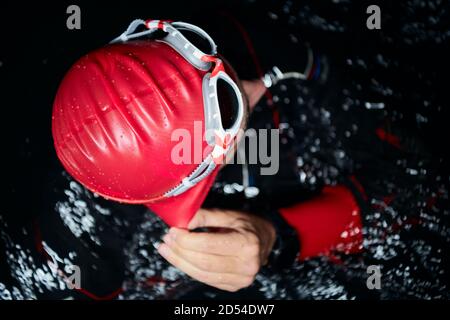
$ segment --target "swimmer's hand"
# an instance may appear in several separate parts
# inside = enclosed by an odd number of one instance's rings
[[[189,230],[201,228],[208,231],[204,232],[194,232],[177,228],[171,228],[163,238],[163,242],[158,248],[158,252],[170,263],[198,281],[220,289],[233,292],[251,285],[261,266],[266,263],[275,241],[275,230],[271,223],[260,217],[236,211],[224,210],[212,210],[200,209],[189,224]]]

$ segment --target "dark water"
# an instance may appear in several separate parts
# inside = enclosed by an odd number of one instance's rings
[[[224,297],[239,298],[252,297],[304,299],[413,298],[450,298],[450,228],[448,135],[449,105],[447,95],[448,48],[450,33],[450,14],[448,1],[405,1],[394,3],[379,1],[383,16],[381,31],[365,30],[365,7],[370,3],[333,0],[328,1],[269,1],[264,6],[249,2],[245,4],[283,25],[294,37],[307,41],[324,55],[331,75],[326,80],[339,90],[330,97],[317,96],[318,89],[299,80],[287,80],[273,88],[274,101],[280,109],[282,124],[282,143],[287,144],[300,137],[302,141],[293,154],[296,158],[298,178],[303,184],[312,188],[318,183],[337,184],[340,176],[367,168],[363,180],[369,197],[364,220],[363,237],[363,254],[353,256],[338,254],[332,258],[323,257],[296,264],[290,269],[278,274],[260,273],[252,287],[234,295],[227,295],[192,282],[187,276],[167,264],[156,252],[153,246],[164,232],[165,226],[154,216],[147,214],[145,221],[138,224],[137,229],[125,250],[127,258],[124,289],[119,299],[145,299],[185,297]],[[41,266],[25,248],[8,235],[6,223],[1,234],[6,247],[6,259],[14,262],[14,275],[19,281],[16,287],[7,287],[0,281],[0,298],[37,298],[39,291],[54,290],[63,285],[57,273],[46,265]],[[97,235],[98,223],[94,216],[111,216],[108,207],[92,204],[95,197],[70,180],[63,192],[66,196],[59,200],[54,210],[76,237],[98,243],[102,241]],[[50,148],[48,136],[35,138],[29,133],[19,149],[21,159],[38,155]],[[382,274],[381,290],[368,290],[366,285],[368,265],[380,266]],[[381,122],[398,139],[380,148],[372,134]],[[59,256],[55,253],[54,258],[62,265],[71,264],[75,253]],[[123,220],[111,218],[110,224],[117,226],[124,224]],[[268,110],[263,101],[258,105],[256,113]],[[7,65],[6,60],[0,67],[0,74]],[[43,160],[41,167],[50,166]],[[5,210],[14,210],[14,205]]]

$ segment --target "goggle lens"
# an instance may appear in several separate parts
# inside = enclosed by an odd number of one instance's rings
[[[177,28],[178,31],[194,46],[201,51],[205,53],[210,54],[214,52],[214,49],[210,41],[201,35],[194,31],[183,28]]]
[[[219,105],[222,125],[224,130],[231,129],[238,119],[239,107],[239,101],[236,95],[237,94],[233,87],[229,83],[223,79],[219,78],[217,81],[217,94]]]

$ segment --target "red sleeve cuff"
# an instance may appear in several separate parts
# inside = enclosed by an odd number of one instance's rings
[[[279,210],[281,214],[287,222],[297,230],[298,235],[301,246],[300,255],[300,260],[320,255],[328,255],[334,251],[346,253],[359,253],[362,249],[362,226],[359,206],[357,204],[351,191],[342,185],[336,186],[326,186],[320,195],[308,201],[287,208],[283,208]]]

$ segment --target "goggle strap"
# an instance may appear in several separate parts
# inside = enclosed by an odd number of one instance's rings
[[[146,26],[145,25],[145,21],[141,19],[136,19],[131,22],[126,30],[119,36],[111,41],[109,43],[125,42],[131,39],[143,36],[154,32],[154,30],[146,30],[141,32],[135,33],[134,33],[137,28],[142,25]]]
[[[171,23],[171,24],[178,29],[191,31],[204,38],[210,43],[212,51],[209,55],[214,55],[213,56],[217,54],[217,46],[214,41],[209,34],[199,27],[191,24],[179,21]]]
[[[112,40],[110,43],[125,42],[129,40],[137,38],[154,33],[158,30],[161,30],[168,33],[168,37],[174,37],[169,43],[192,64],[202,70],[210,69],[210,61],[206,62],[203,58],[206,56],[214,57],[217,53],[217,46],[214,41],[203,29],[191,24],[183,22],[173,22],[170,20],[149,20],[135,19],[130,24],[126,30],[118,37]],[[211,53],[207,54],[204,53],[189,42],[179,30],[187,30],[195,33],[208,41],[211,47]],[[135,33],[136,29],[141,25],[145,26],[147,30]],[[218,63],[216,63],[215,71],[213,69],[213,75],[216,75],[221,69]],[[192,60],[186,53],[186,50],[196,58]],[[177,32],[179,32],[180,37],[176,37]]]
[[[208,55],[203,55],[201,58],[201,60],[205,62],[214,63],[214,67],[211,73],[211,78],[217,76],[220,71],[225,72],[224,66],[222,61],[221,59],[214,56]]]
[[[177,196],[177,195],[181,194],[189,189],[205,178],[207,176],[215,169],[215,164],[212,160],[211,154],[208,157],[204,159],[200,165],[187,177],[183,179],[181,183],[177,186],[165,193],[165,197]]]

